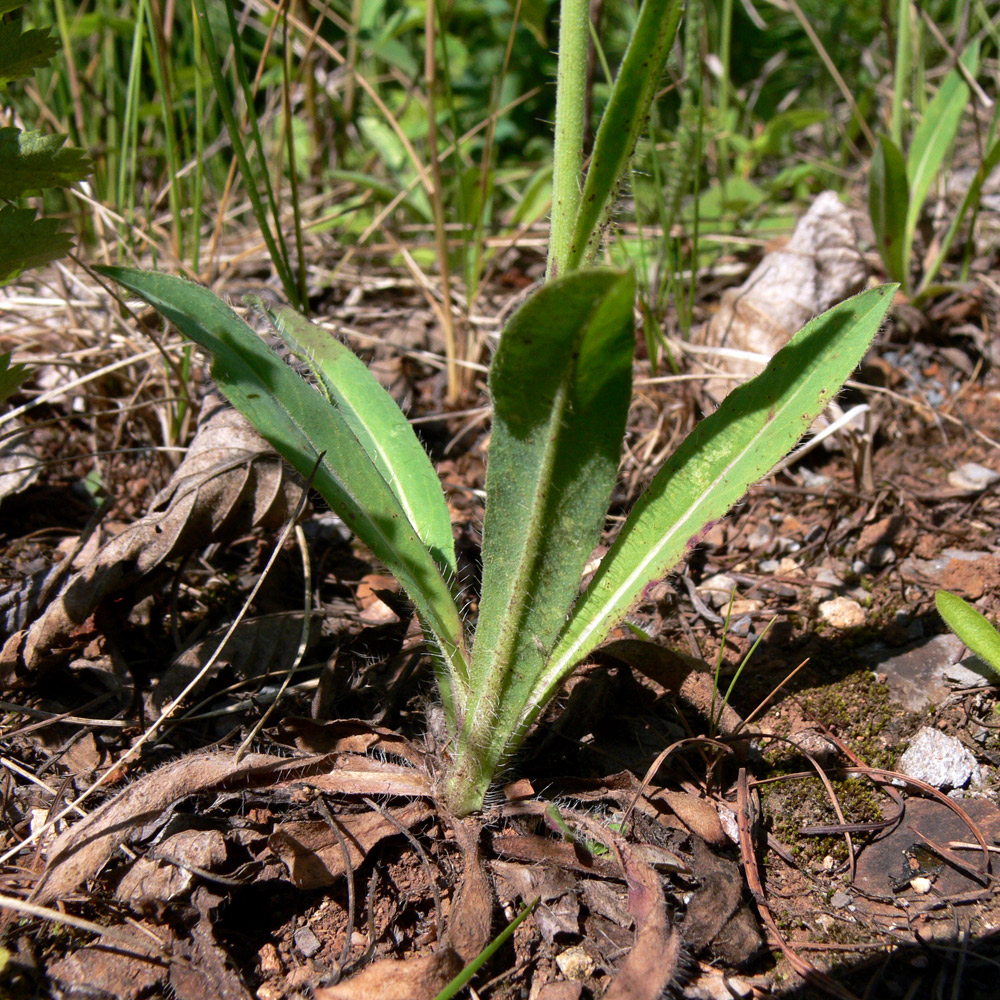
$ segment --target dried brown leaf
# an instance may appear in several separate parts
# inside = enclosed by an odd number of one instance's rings
[[[278,457],[241,415],[219,401],[207,402],[199,429],[182,464],[154,500],[145,516],[105,543],[85,566],[68,579],[58,595],[31,626],[23,648],[24,664],[30,669],[41,665],[107,597],[136,589],[138,584],[164,563],[211,543],[233,538],[256,526],[275,527],[281,524],[300,497],[300,487],[287,476]]]
[[[709,345],[757,353],[769,358],[780,349],[795,332],[811,319],[862,288],[867,276],[866,264],[857,244],[857,237],[850,211],[833,191],[826,191],[819,195],[797,224],[792,236],[784,247],[768,253],[743,284],[724,292],[719,310],[695,339]],[[737,358],[722,358],[719,363],[725,370],[749,376],[760,370],[764,364]]]
[[[243,620],[233,632],[211,669],[192,691],[200,691],[217,671],[230,667],[238,678],[263,675],[269,671],[288,667],[293,661],[301,639],[303,612],[287,612]],[[193,643],[180,653],[161,677],[156,680],[146,700],[147,713],[157,719],[162,711],[187,685],[216,651],[228,628],[212,632]],[[310,629],[310,638],[317,638],[315,629]]]
[[[407,959],[383,959],[366,968],[346,981],[334,986],[314,989],[313,995],[318,1000],[427,1000],[432,1000],[463,968],[463,960],[452,948],[445,948],[435,954]]]
[[[341,842],[346,845],[352,869],[360,865],[373,847],[385,838],[400,835],[399,827],[383,814],[375,812],[334,816],[341,835],[340,839],[326,821],[307,821],[282,824],[269,838],[269,846],[286,866],[295,885],[306,890],[334,884],[348,869]],[[432,807],[422,802],[413,802],[402,808],[387,811],[399,824],[408,829],[432,815]]]
[[[44,905],[73,892],[83,880],[92,877],[133,831],[161,813],[170,803],[189,795],[213,791],[264,786],[291,779],[331,766],[329,757],[314,757],[296,760],[264,755],[248,755],[237,765],[232,754],[207,753],[190,756],[170,764],[135,782],[94,811],[85,819],[66,830],[53,843],[46,868],[33,894],[33,900]]]
[[[605,1000],[658,1000],[674,977],[681,948],[680,935],[671,925],[660,880],[654,871],[631,856],[627,846],[622,845],[629,891],[629,911],[636,922],[637,932],[635,943],[604,995]]]
[[[114,936],[103,937],[94,943],[81,948],[48,966],[46,975],[54,983],[70,989],[86,984],[89,996],[111,996],[126,1000],[135,1000],[148,995],[166,979],[167,964],[156,941],[170,934],[167,928],[148,928],[154,933],[152,937],[138,928],[122,925],[114,928]]]

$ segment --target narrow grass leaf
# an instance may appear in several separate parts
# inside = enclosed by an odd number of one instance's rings
[[[312,369],[325,395],[335,407],[396,497],[418,535],[444,570],[454,579],[456,572],[456,560],[450,516],[440,482],[427,454],[402,411],[361,360],[334,336],[304,318],[290,306],[272,310],[258,300],[254,304],[264,311],[291,351]]]
[[[929,292],[933,286],[934,281],[953,244],[958,232],[974,205],[978,204],[984,183],[1000,162],[1000,140],[996,140],[988,151],[976,172],[970,185],[958,209],[954,214],[945,235],[942,239],[934,257],[927,265],[917,295],[921,296]]]
[[[869,175],[869,211],[876,237],[876,242],[888,275],[908,289],[909,279],[909,258],[905,240],[905,229],[909,206],[909,195],[905,161],[900,150],[888,137],[882,135],[873,155]]]
[[[511,729],[554,644],[577,594],[584,566],[599,539],[617,471],[631,389],[631,359],[634,350],[632,316],[635,285],[631,271],[587,269],[556,280],[539,290],[512,318],[503,333],[489,373],[494,412],[486,486],[488,498],[483,533],[483,579],[479,621],[474,648],[469,709],[459,741],[459,772],[468,764],[488,781],[499,758],[506,751]]]
[[[681,558],[699,531],[718,519],[792,447],[834,395],[867,350],[891,302],[895,285],[887,285],[850,298],[809,323],[775,356],[761,374],[734,390],[717,411],[702,421],[667,462],[634,507],[616,541],[575,608],[531,700],[535,715],[576,663],[593,651],[622,618],[648,585],[662,578]],[[529,714],[525,726],[535,717]]]
[[[948,73],[931,102],[922,120],[914,132],[907,159],[907,170],[909,182],[909,205],[906,222],[905,239],[905,250],[908,260],[920,214],[932,184],[937,176],[958,130],[962,116],[968,104],[970,91],[957,67]],[[974,78],[978,67],[979,44],[973,41],[962,55],[961,62]]]
[[[1000,674],[1000,633],[983,615],[963,599],[946,591],[936,591],[935,601],[938,612],[957,637],[978,657],[996,672]]]
[[[435,640],[443,661],[436,666],[446,711],[452,721],[460,712],[467,675],[462,627],[449,587],[426,546],[421,542],[392,491],[338,409],[276,357],[230,308],[205,288],[166,274],[107,266],[101,272],[144,299],[213,357],[212,375],[222,392],[268,441],[303,475],[313,475],[314,486],[340,517],[402,583],[424,624]]]

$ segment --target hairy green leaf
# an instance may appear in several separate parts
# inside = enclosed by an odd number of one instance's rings
[[[175,276],[108,266],[99,271],[141,297],[213,357],[212,374],[221,391],[286,460],[305,476],[313,476],[313,485],[348,526],[399,579],[439,648],[438,680],[450,722],[458,718],[464,699],[468,673],[460,618],[448,586],[428,549],[420,540],[396,498],[338,408],[276,357],[235,313],[208,290]]]
[[[0,128],[0,199],[12,200],[45,188],[69,185],[84,178],[91,172],[93,165],[89,155],[81,149],[65,145],[67,137],[63,135],[46,135],[40,131],[22,132],[15,127]]]
[[[906,222],[909,205],[909,192],[905,161],[899,149],[887,136],[883,135],[872,157],[869,176],[869,211],[876,237],[876,240],[887,274],[908,289],[909,253],[905,242]]]
[[[349,427],[395,495],[411,524],[440,565],[453,579],[456,573],[456,561],[450,516],[437,475],[424,449],[402,411],[359,358],[331,334],[311,323],[289,306],[272,310],[258,299],[252,303],[264,311],[291,351],[311,368],[326,396]]]
[[[963,599],[946,591],[936,591],[935,601],[938,612],[957,637],[978,657],[996,672],[1000,674],[1000,633],[982,614]]]
[[[10,81],[30,76],[38,69],[47,66],[58,50],[58,41],[50,35],[50,28],[39,28],[22,30],[22,22],[18,19],[0,24],[0,87]]]
[[[887,285],[846,300],[805,325],[773,359],[761,374],[732,391],[717,411],[702,421],[667,462],[634,507],[616,541],[577,605],[531,698],[531,710],[523,722],[528,726],[575,664],[594,650],[622,618],[648,585],[662,578],[683,556],[692,539],[709,524],[722,517],[753,483],[766,474],[790,449],[834,395],[867,350],[892,300],[895,285]]]
[[[72,234],[61,231],[57,220],[44,218],[36,219],[34,209],[7,205],[0,209],[0,286],[15,280],[25,269],[44,265],[67,254],[73,247]]]
[[[643,0],[635,26],[595,137],[593,153],[580,200],[569,251],[564,266],[565,271],[574,270],[583,260],[592,258],[596,247],[596,228],[614,199],[649,113],[649,108],[669,52],[673,44],[684,6],[683,0]]]
[[[471,672],[471,693],[456,759],[457,782],[468,779],[471,768],[480,780],[474,796],[485,790],[498,760],[508,751],[511,731],[576,598],[585,563],[598,541],[616,476],[630,396],[633,341],[632,312],[635,286],[632,272],[587,269],[556,280],[537,291],[513,317],[505,329],[491,367],[490,387],[494,408],[486,487],[487,501],[483,534],[483,584]],[[453,807],[465,812],[469,803],[453,802]]]

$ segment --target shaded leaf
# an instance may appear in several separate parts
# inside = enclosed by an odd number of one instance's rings
[[[437,647],[436,668],[439,688],[450,719],[458,718],[465,697],[467,676],[462,624],[448,585],[427,547],[421,542],[392,491],[337,408],[265,347],[253,331],[224,303],[206,289],[186,280],[159,273],[123,268],[99,268],[101,272],[144,299],[213,357],[212,374],[220,389],[274,447],[302,474],[311,477],[314,487],[353,531],[401,582]]]
[[[23,132],[15,127],[0,128],[0,198],[12,200],[45,188],[67,186],[86,177],[93,169],[92,161],[84,150],[66,145],[67,135],[47,135],[39,131]]]
[[[454,575],[457,569],[450,516],[440,482],[427,454],[402,411],[361,360],[333,335],[311,323],[290,307],[271,309],[259,300],[253,303],[264,311],[293,354],[308,365],[316,376],[323,392],[349,427],[395,496],[414,529],[440,565]]]
[[[30,369],[24,364],[11,364],[11,351],[0,355],[0,402],[2,402],[15,391],[26,379],[30,373]],[[3,212],[0,210],[0,239],[3,238],[2,228]]]
[[[22,30],[23,25],[20,19],[0,23],[0,87],[12,80],[31,76],[35,71],[48,65],[59,48],[57,39],[51,36],[51,29],[47,27]],[[0,8],[0,14],[5,12]]]
[[[872,157],[869,176],[869,211],[876,237],[876,242],[888,275],[906,286],[908,281],[909,255],[906,243],[906,228],[910,202],[906,165],[902,154],[889,137],[882,135]]]
[[[12,282],[26,269],[42,266],[67,254],[74,247],[72,234],[60,230],[58,220],[45,218],[35,218],[35,210],[30,208],[19,208],[13,205],[5,205],[0,210],[0,286]],[[5,182],[0,178],[0,187]]]
[[[486,484],[487,502],[483,532],[483,583],[471,673],[473,688],[459,745],[456,786],[466,780],[465,767],[480,772],[475,782],[488,779],[498,758],[506,751],[514,722],[578,592],[584,566],[598,541],[617,471],[631,387],[633,280],[631,272],[583,270],[546,284],[527,301],[505,328],[489,374],[494,413]],[[467,806],[451,803],[461,815]]]

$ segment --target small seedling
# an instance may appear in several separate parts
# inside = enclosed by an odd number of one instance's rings
[[[582,186],[588,0],[563,0],[561,7],[552,229],[547,281],[507,322],[490,369],[489,386],[493,409],[482,548],[482,588],[477,622],[465,621],[459,609],[454,546],[446,503],[433,468],[404,416],[362,363],[330,336],[285,307],[267,315],[292,352],[313,371],[316,389],[286,366],[231,309],[206,289],[169,275],[108,267],[101,271],[148,302],[213,357],[212,374],[221,391],[313,486],[406,589],[428,638],[449,737],[439,762],[439,798],[458,817],[478,811],[498,771],[511,761],[534,724],[578,663],[593,653],[648,588],[673,568],[707,524],[719,518],[787,453],[832,398],[867,350],[891,302],[894,285],[870,290],[817,317],[790,340],[759,376],[734,390],[719,409],[702,421],[658,473],[633,508],[589,585],[580,593],[584,569],[601,536],[617,475],[631,394],[635,281],[632,271],[592,267],[620,183],[649,110],[682,10],[681,0],[644,0],[596,138]]]
[[[996,673],[1000,675],[1000,634],[988,619],[963,599],[947,591],[940,590],[935,593],[935,602],[938,612],[952,631],[968,648],[974,654]]]

